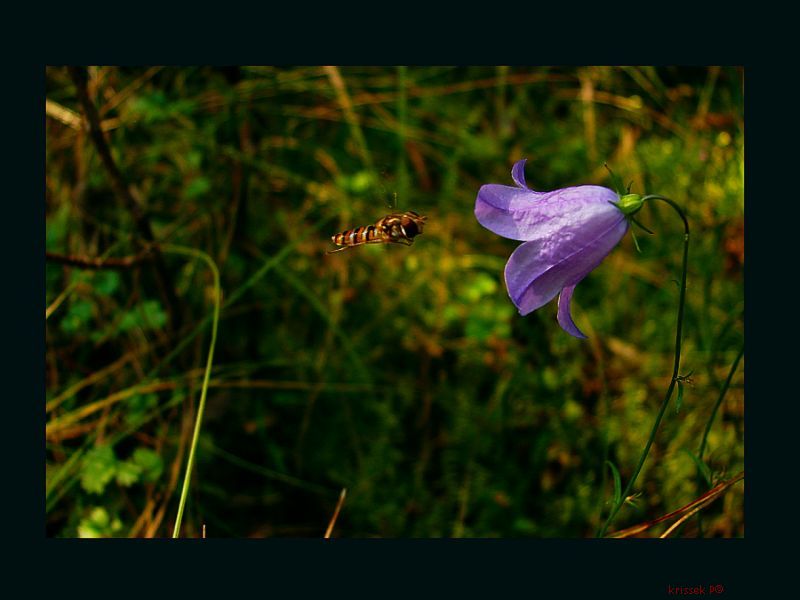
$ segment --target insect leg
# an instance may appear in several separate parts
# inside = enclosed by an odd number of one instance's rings
[[[355,246],[341,246],[343,247],[334,250],[330,250],[325,253],[327,254],[331,254],[343,251],[353,247]]]

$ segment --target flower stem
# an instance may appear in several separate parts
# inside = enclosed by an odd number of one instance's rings
[[[196,449],[198,442],[205,407],[214,352],[216,343],[221,299],[221,292],[219,271],[214,261],[208,254],[196,249],[168,244],[164,244],[160,247],[165,251],[189,256],[203,260],[209,267],[213,275],[214,291],[214,308],[212,322],[211,338],[205,371],[201,390],[201,394],[196,416],[194,430],[184,477],[178,509],[172,537],[176,539],[179,535],[195,458]]]
[[[685,230],[682,269],[676,331],[673,372],[671,380],[651,431],[646,445],[640,457],[637,465],[622,494],[613,507],[605,523],[598,531],[597,537],[604,537],[609,527],[628,497],[647,457],[678,380],[680,362],[682,333],[685,299],[688,261],[689,233],[689,225],[685,214],[678,204],[667,198],[656,195],[647,195],[642,200],[660,200],[668,204],[676,211],[683,221]]]
[[[699,447],[698,458],[702,461],[709,433],[717,412],[726,394],[744,352],[744,346],[742,346],[735,360],[732,365],[726,380],[722,387],[718,398],[713,408],[710,416],[705,428],[701,443]]]
[[[719,408],[730,386],[733,377],[744,352],[744,344],[740,350],[730,369],[728,376],[722,387],[718,398],[712,410],[704,431],[697,455],[698,461],[698,473],[697,477],[699,489],[705,481],[701,468],[703,464],[703,457],[705,450],[709,433]],[[703,537],[703,530],[701,516],[702,515],[698,514],[698,537]]]

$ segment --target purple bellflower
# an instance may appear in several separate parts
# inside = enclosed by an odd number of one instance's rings
[[[505,267],[505,281],[510,298],[524,316],[548,303],[558,295],[558,323],[568,333],[579,338],[587,338],[572,321],[570,305],[575,286],[601,263],[627,232],[630,222],[619,206],[620,196],[609,188],[593,185],[585,185],[542,192],[533,191],[525,184],[524,165],[527,159],[521,159],[512,167],[512,177],[517,187],[494,184],[483,185],[478,192],[475,208],[475,216],[481,225],[502,237],[524,241],[511,255]],[[626,201],[639,196],[623,196]]]

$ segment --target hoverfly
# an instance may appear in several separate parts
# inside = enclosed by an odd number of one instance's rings
[[[423,232],[423,228],[426,218],[413,211],[407,211],[402,213],[392,213],[383,217],[373,225],[359,227],[355,229],[343,231],[330,237],[333,243],[342,247],[326,252],[329,254],[341,251],[356,246],[364,244],[387,243],[396,243],[412,245],[415,237]]]

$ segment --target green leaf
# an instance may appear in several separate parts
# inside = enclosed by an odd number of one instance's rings
[[[709,488],[712,487],[712,473],[710,469],[707,464],[702,461],[699,457],[689,450],[684,448],[684,452],[689,455],[689,456],[695,464],[700,474]]]
[[[208,178],[200,176],[194,179],[190,182],[186,188],[185,194],[188,199],[196,199],[207,194],[211,188],[211,184]]]
[[[535,535],[538,529],[535,522],[531,520],[524,517],[519,517],[513,522],[512,527],[515,533],[530,536]]]
[[[192,169],[199,170],[202,164],[203,153],[199,150],[195,149],[190,151],[186,153],[185,158],[188,164]]]
[[[46,236],[45,241],[47,250],[58,251],[63,250],[64,241],[66,237],[67,232],[71,230],[70,226],[72,205],[68,202],[64,202],[59,204],[55,210],[47,215],[46,227],[45,230]]]
[[[61,329],[66,333],[74,333],[84,328],[92,318],[93,310],[93,305],[89,301],[82,299],[78,299],[71,303],[67,312],[60,324]]]
[[[679,380],[677,381],[678,387],[678,392],[676,402],[676,406],[675,410],[676,414],[680,411],[683,401],[683,391],[684,393],[683,381]]]
[[[156,120],[162,115],[162,107],[165,102],[165,98],[163,92],[159,91],[148,93],[143,93],[136,96],[128,103],[128,107],[132,114],[142,118],[147,123]]]
[[[142,474],[142,467],[131,461],[118,462],[116,466],[116,482],[123,487],[128,487],[137,482]]]
[[[141,470],[143,481],[150,482],[157,480],[163,471],[163,460],[159,454],[153,450],[145,447],[140,447],[135,450],[133,454],[133,461]]]
[[[122,523],[117,517],[112,520],[105,508],[101,507],[95,507],[88,516],[81,519],[77,528],[79,537],[84,538],[92,538],[109,537],[122,528]]]
[[[160,303],[160,302],[153,300],[145,301],[141,306],[145,328],[156,329],[162,328],[167,323],[167,316]]]
[[[480,316],[470,316],[465,326],[465,335],[469,338],[479,341],[483,341],[489,337],[493,329],[494,322],[486,319]]]
[[[110,524],[110,518],[106,510],[102,507],[98,507],[93,509],[89,516],[82,519],[78,526],[78,533],[80,538],[95,538],[102,537],[102,533]]]
[[[80,477],[81,485],[83,489],[90,493],[101,494],[114,476],[116,471],[116,459],[113,450],[110,446],[105,445],[96,447],[86,453],[82,463]]]
[[[474,160],[492,159],[499,154],[499,142],[496,136],[488,135],[473,134],[466,136],[461,140],[463,153],[466,158]]]
[[[142,422],[149,411],[156,407],[158,403],[158,396],[154,393],[133,396],[127,403],[127,409],[124,418],[126,422],[131,425],[137,425]]]
[[[96,273],[92,283],[97,292],[103,295],[111,295],[118,289],[120,282],[120,276],[115,270],[107,270]]]
[[[356,195],[361,195],[366,193],[377,183],[374,175],[369,171],[359,171],[352,175],[339,175],[336,180],[337,185],[344,191]]]
[[[147,300],[138,305],[124,315],[120,321],[118,330],[123,332],[135,328],[140,328],[144,330],[151,330],[163,328],[167,320],[167,316],[159,302],[155,300]]]
[[[469,302],[473,303],[478,301],[485,296],[495,293],[498,286],[496,279],[488,274],[482,272],[477,274],[466,282],[461,292],[461,296]]]
[[[137,313],[136,308],[124,314],[118,326],[119,331],[123,332],[131,330],[140,325],[140,320]]]
[[[609,467],[612,473],[614,484],[614,491],[613,504],[616,506],[619,502],[621,498],[622,489],[621,488],[621,478],[618,470],[614,464],[610,461],[606,460],[605,462]]]

